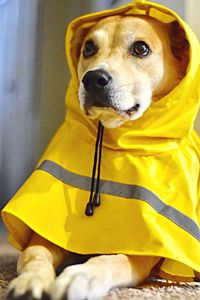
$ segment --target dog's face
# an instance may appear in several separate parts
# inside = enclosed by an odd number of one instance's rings
[[[186,65],[183,61],[183,57],[178,57],[175,45],[173,49],[172,41],[176,40],[172,36],[175,32],[169,24],[164,24],[151,18],[139,17],[125,17],[113,16],[99,21],[90,31],[84,40],[81,50],[78,66],[78,76],[80,81],[79,94],[80,105],[82,110],[92,119],[99,118],[104,126],[110,128],[116,127],[124,123],[125,121],[134,120],[142,116],[152,102],[158,100],[171,91],[183,77],[185,73]]]

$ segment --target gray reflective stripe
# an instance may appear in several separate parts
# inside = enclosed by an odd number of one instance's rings
[[[102,194],[107,194],[121,197],[125,198],[142,200],[149,204],[153,209],[173,222],[178,226],[189,233],[200,242],[200,230],[196,223],[190,218],[171,206],[167,205],[160,200],[157,195],[145,188],[140,186],[121,183],[104,180],[100,180],[100,190]],[[42,170],[49,173],[64,183],[68,184],[77,188],[85,190],[90,192],[91,182],[91,178],[86,176],[79,175],[69,171],[63,168],[59,165],[51,161],[46,160],[39,166],[38,170]]]

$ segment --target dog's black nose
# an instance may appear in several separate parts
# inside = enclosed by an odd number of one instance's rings
[[[112,81],[112,77],[105,71],[101,69],[97,69],[99,70],[89,71],[84,75],[84,76],[82,80],[84,87],[87,92],[96,93],[98,93],[104,90],[108,87],[109,83]]]

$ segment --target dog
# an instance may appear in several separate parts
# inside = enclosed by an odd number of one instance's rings
[[[86,35],[81,48],[77,72],[80,83],[79,92],[80,107],[87,117],[93,119],[99,119],[105,128],[115,128],[127,122],[132,122],[141,117],[152,104],[167,95],[185,76],[188,62],[188,45],[183,31],[176,21],[169,23],[164,23],[147,16],[111,16],[98,21]],[[153,269],[159,262],[161,258],[156,256],[134,256],[122,254],[98,255],[94,253],[86,259],[84,263],[77,264],[66,267],[56,279],[56,269],[65,261],[70,260],[73,254],[57,246],[33,232],[29,244],[20,256],[17,266],[18,277],[10,283],[7,294],[7,299],[44,299],[49,296],[54,300],[66,299],[71,300],[89,300],[102,299],[111,288],[118,287],[134,287],[143,282],[151,273]]]

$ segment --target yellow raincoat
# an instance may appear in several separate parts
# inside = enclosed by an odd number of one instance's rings
[[[25,248],[28,243],[33,230],[53,243],[71,251],[84,254],[99,253],[123,253],[131,255],[152,255],[164,258],[159,268],[164,277],[168,275],[192,278],[200,272],[200,229],[199,225],[200,217],[200,141],[193,129],[193,125],[200,102],[200,49],[199,44],[194,34],[185,22],[171,10],[160,5],[144,1],[137,1],[113,10],[100,12],[80,17],[71,23],[67,32],[66,43],[67,58],[72,77],[66,96],[67,113],[65,121],[53,139],[39,163],[37,168],[18,192],[2,211],[3,220],[10,233],[10,239],[13,244],[21,249]],[[152,104],[140,119],[128,122],[117,129],[104,129],[100,188],[101,194],[101,206],[95,209],[95,214],[91,217],[85,216],[85,207],[88,202],[98,121],[88,119],[80,109],[77,95],[78,83],[76,71],[77,61],[77,53],[85,31],[103,17],[114,15],[135,15],[133,14],[150,16],[167,23],[177,20],[185,31],[190,47],[190,58],[186,76],[175,89],[158,102]]]

